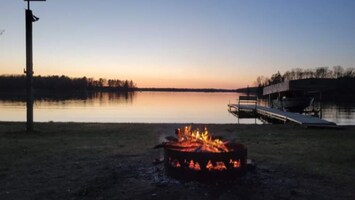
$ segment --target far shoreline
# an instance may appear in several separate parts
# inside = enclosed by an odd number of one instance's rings
[[[235,93],[248,93],[257,94],[256,91],[256,87],[251,87],[253,88],[247,88],[231,89],[213,88],[138,88],[133,91],[139,91],[162,92],[208,92],[212,93],[216,92]]]

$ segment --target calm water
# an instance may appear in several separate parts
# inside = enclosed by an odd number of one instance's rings
[[[34,120],[39,122],[58,121],[66,122],[70,121],[77,122],[136,122],[159,123],[237,123],[237,118],[229,113],[227,105],[229,102],[235,103],[239,95],[235,93],[205,93],[183,92],[137,92],[126,95],[110,93],[97,93],[89,98],[78,99],[74,100],[60,100],[56,101],[50,100],[36,100],[34,106]],[[355,105],[346,105],[327,103],[323,103],[322,118],[331,121],[335,122],[340,125],[355,125]],[[0,100],[0,121],[26,121],[26,102],[18,101]],[[261,123],[259,120],[249,119],[240,119],[239,123]]]

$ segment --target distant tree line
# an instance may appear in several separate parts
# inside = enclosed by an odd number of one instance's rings
[[[151,91],[168,92],[210,92],[208,93],[217,92],[238,92],[238,90],[236,89],[225,89],[207,88],[139,88],[139,91]]]
[[[292,71],[287,71],[283,74],[282,75],[279,71],[271,76],[271,77],[258,76],[255,82],[255,85],[259,87],[263,87],[274,84],[284,82],[282,81],[297,80],[301,79],[318,78],[341,79],[354,79],[355,77],[355,68],[344,68],[341,66],[335,66],[331,69],[328,67],[321,67],[313,69],[304,69],[298,68],[290,70]]]
[[[136,87],[135,83],[131,80],[108,79],[100,78],[97,80],[93,78],[88,78],[84,77],[80,78],[71,78],[63,75],[61,76],[33,76],[33,88],[38,90],[65,91],[93,90],[104,91],[133,91]],[[26,77],[23,75],[0,75],[0,91],[22,91],[26,89]]]

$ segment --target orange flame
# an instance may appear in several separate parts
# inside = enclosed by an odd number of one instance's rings
[[[213,139],[209,134],[209,133],[206,127],[203,132],[201,132],[197,129],[193,131],[191,130],[191,126],[186,126],[182,131],[178,128],[178,140],[181,146],[186,147],[191,147],[191,149],[187,149],[184,151],[188,151],[195,150],[193,151],[214,152],[226,152],[230,151],[228,149],[221,140],[217,139]]]
[[[211,152],[216,153],[227,152],[231,151],[227,147],[224,142],[218,139],[215,139],[211,136],[206,128],[201,132],[197,129],[192,131],[191,126],[187,126],[181,129],[177,129],[177,141],[171,141],[166,143],[169,147],[178,149],[179,151],[190,152]],[[236,160],[232,159],[225,161],[210,160],[206,163],[202,162],[200,163],[194,160],[190,159],[179,160],[175,159],[169,158],[169,162],[171,166],[178,168],[186,168],[197,171],[203,170],[214,171],[221,171],[234,168],[241,168],[241,163],[240,159]]]

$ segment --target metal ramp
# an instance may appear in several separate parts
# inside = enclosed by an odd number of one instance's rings
[[[231,112],[235,112],[246,111],[256,112],[259,116],[280,120],[284,122],[291,122],[307,126],[332,126],[336,125],[335,123],[331,122],[318,118],[307,115],[303,115],[298,113],[287,112],[279,110],[278,109],[255,105],[234,104],[230,104],[228,105],[230,113]]]

